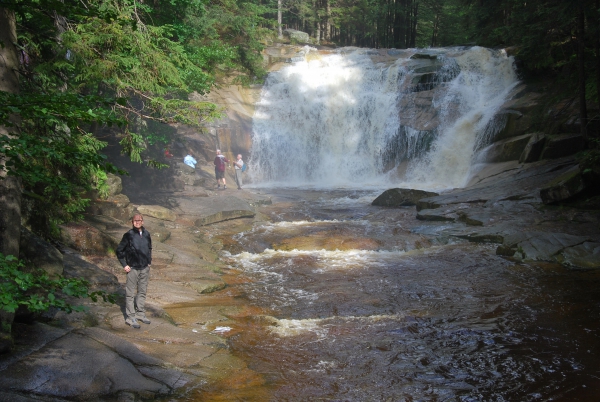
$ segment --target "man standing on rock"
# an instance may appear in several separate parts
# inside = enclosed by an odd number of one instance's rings
[[[116,250],[117,257],[127,273],[126,290],[126,323],[134,328],[140,328],[138,320],[149,325],[151,321],[146,317],[145,310],[145,303],[152,257],[152,245],[150,233],[143,226],[143,216],[140,214],[135,214],[132,219],[133,228],[124,234],[121,241]]]
[[[242,159],[242,155],[238,153],[237,158],[238,159],[234,162],[235,172],[235,178],[238,190],[242,189],[242,175],[243,171],[244,163]]]
[[[217,149],[216,156],[214,160],[215,170],[215,174],[217,182],[217,188],[220,188],[220,182],[223,181],[223,188],[226,189],[225,171],[226,167],[226,163],[231,162],[221,154],[221,151]]]

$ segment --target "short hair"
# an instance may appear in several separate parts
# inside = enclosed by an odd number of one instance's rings
[[[217,149],[216,152],[219,153],[221,152],[220,149]]]
[[[143,221],[143,215],[139,213],[137,213],[133,215],[131,219],[132,221],[133,222],[136,217],[138,217],[142,218]]]

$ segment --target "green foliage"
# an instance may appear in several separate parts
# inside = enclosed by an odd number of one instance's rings
[[[50,279],[45,271],[38,269],[28,272],[22,263],[13,256],[5,256],[0,252],[0,310],[5,312],[14,313],[19,306],[24,306],[31,312],[44,312],[51,308],[57,308],[68,312],[85,310],[82,306],[74,306],[65,300],[65,297],[78,298],[89,298],[95,302],[101,299],[106,302],[115,303],[115,296],[102,291],[90,292],[89,283],[84,280],[75,278],[69,279],[64,278]]]
[[[99,132],[117,134],[123,152],[134,161],[156,168],[167,167],[156,160],[155,148],[172,142],[173,131],[148,128],[150,122],[165,124],[176,123],[198,126],[221,116],[222,110],[212,103],[190,100],[190,93],[206,94],[221,80],[248,82],[263,76],[260,37],[264,34],[262,13],[268,9],[252,2],[229,0],[210,2],[199,0],[173,0],[148,4],[134,0],[86,0],[75,2],[52,0],[16,0],[2,6],[15,11],[18,25],[18,44],[21,67],[20,93],[16,95],[0,92],[0,125],[8,128],[11,135],[0,137],[0,157],[8,159],[5,169],[9,175],[20,176],[24,186],[24,212],[37,233],[52,232],[57,224],[77,218],[87,204],[86,191],[96,187],[101,193],[107,172],[125,174],[107,161],[101,151],[108,144],[95,137]]]
[[[19,95],[0,92],[0,125],[11,128],[10,114],[20,115],[20,136],[0,136],[0,154],[9,158],[2,167],[7,174],[20,177],[24,187],[24,193],[29,199],[27,204],[30,218],[38,231],[49,231],[51,228],[50,219],[57,223],[76,219],[88,202],[82,195],[82,191],[89,190],[100,184],[100,177],[107,172],[124,173],[107,161],[105,156],[99,152],[106,144],[84,130],[81,125],[100,122],[109,125],[124,125],[124,120],[115,116],[110,110],[101,106],[112,103],[108,99],[91,96],[85,96],[69,93],[56,93],[49,95],[24,93]]]

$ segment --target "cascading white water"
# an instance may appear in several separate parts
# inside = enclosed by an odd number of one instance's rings
[[[476,47],[454,58],[460,69],[460,73],[447,85],[447,89],[437,105],[440,110],[440,126],[437,137],[428,153],[422,158],[412,163],[407,173],[406,178],[408,183],[422,183],[429,188],[464,187],[469,179],[469,171],[475,156],[476,146],[488,142],[490,133],[486,129],[496,113],[518,81],[512,62],[504,52],[496,52],[480,47]]]
[[[476,146],[486,136],[485,129],[517,80],[511,60],[502,52],[475,47],[468,49],[431,49],[421,52],[436,63],[408,57],[417,51],[397,52],[401,55],[389,63],[374,63],[372,58],[375,51],[363,49],[340,49],[332,54],[320,55],[314,51],[298,61],[268,76],[254,116],[254,131],[250,174],[255,185],[334,187],[384,187],[398,182],[414,188],[442,188],[464,186]],[[404,177],[391,174],[400,162],[408,162]],[[400,109],[408,104],[418,108],[409,117]],[[423,106],[423,99],[429,99],[429,106]]]

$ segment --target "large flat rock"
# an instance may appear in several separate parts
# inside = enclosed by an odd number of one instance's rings
[[[123,392],[132,393],[143,398],[153,398],[160,395],[165,395],[190,381],[194,377],[166,367],[162,361],[142,353],[130,342],[98,328],[90,328],[69,333],[0,371],[0,385],[1,389],[47,396],[65,398],[77,398],[81,400],[87,396],[91,399],[95,399],[99,396],[117,396]]]
[[[182,198],[178,199],[179,203],[179,208],[184,211],[188,217],[194,217],[194,224],[197,226],[203,226],[232,219],[243,218],[250,218],[255,216],[255,212],[249,203],[232,195],[222,195],[217,197],[195,198]]]
[[[417,202],[417,210],[437,208],[442,205],[465,203],[478,203],[493,202],[503,200],[516,200],[522,198],[529,198],[540,199],[540,190],[548,185],[558,176],[572,168],[576,163],[572,158],[550,161],[545,161],[522,165],[513,165],[508,171],[506,165],[502,165],[498,172],[493,171],[493,166],[487,167],[487,171],[475,175],[470,187],[453,190],[433,197],[423,198]]]

